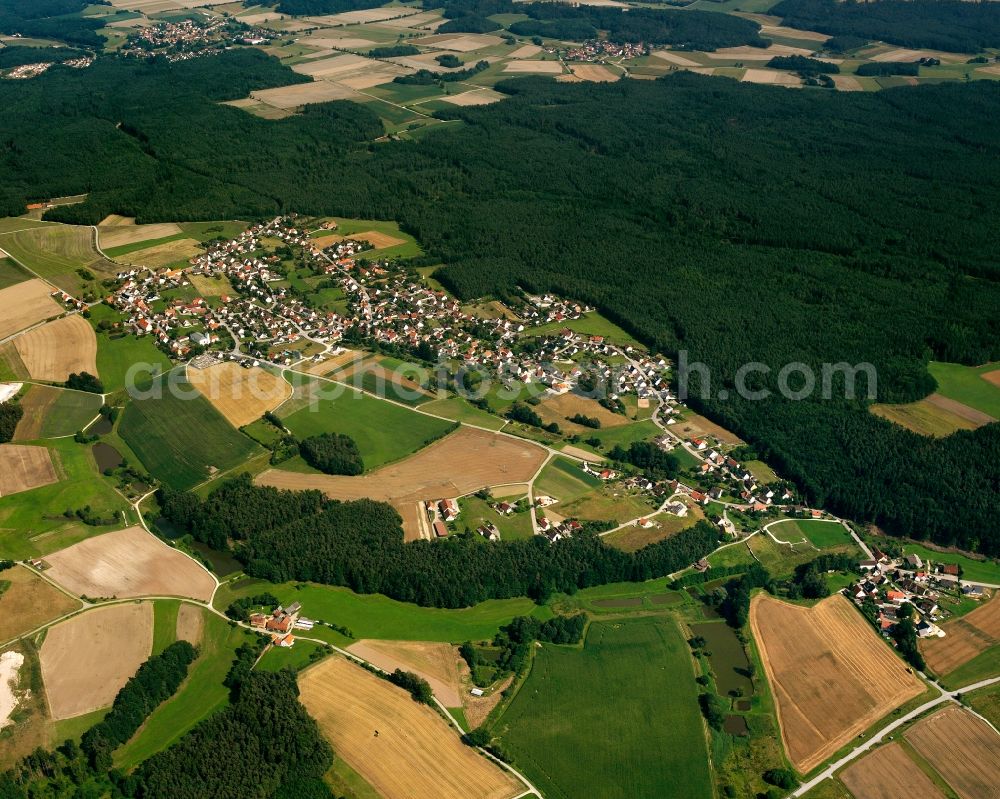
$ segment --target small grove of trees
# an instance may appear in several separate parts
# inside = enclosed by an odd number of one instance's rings
[[[376,47],[369,51],[368,55],[372,58],[386,58],[416,55],[420,53],[419,49],[412,45],[394,45],[396,46]]]
[[[555,422],[546,424],[539,414],[528,405],[521,402],[515,402],[506,413],[505,415],[509,420],[546,430],[557,435],[560,431],[559,425]]]
[[[230,604],[225,612],[228,618],[238,621],[247,622],[249,619],[251,609],[258,607],[274,607],[280,604],[279,600],[272,594],[267,591],[261,594],[237,599]]]
[[[652,442],[639,441],[631,443],[627,450],[618,444],[610,451],[609,455],[613,460],[629,463],[641,469],[652,478],[659,479],[671,479],[677,474],[680,465],[678,459]]]
[[[335,475],[360,475],[363,470],[363,463],[360,452],[355,441],[350,436],[336,433],[325,433],[301,440],[299,448],[303,458],[309,465],[326,474]]]
[[[196,650],[188,641],[180,640],[171,644],[162,652],[149,658],[119,691],[107,716],[83,735],[80,746],[89,759],[91,766],[96,769],[108,769],[111,765],[111,754],[120,745],[130,739],[156,707],[174,694],[187,675],[189,666],[198,654]]]
[[[387,675],[387,679],[394,684],[408,691],[415,701],[430,705],[433,705],[433,693],[431,687],[427,681],[412,673],[397,668],[395,671]]]
[[[23,407],[18,403],[13,401],[9,401],[0,405],[0,443],[6,443],[13,439],[17,425],[23,416]]]
[[[840,70],[838,65],[831,63],[799,55],[790,56],[776,56],[765,65],[771,68],[789,70],[804,75],[839,74]]]
[[[728,707],[724,700],[712,692],[699,693],[699,704],[702,712],[710,727],[718,731],[722,731]]]
[[[66,380],[64,385],[68,388],[91,393],[104,394],[104,387],[102,381],[95,376],[87,372],[81,372],[79,373],[71,373]]]
[[[866,62],[857,67],[855,74],[859,76],[891,76],[895,75],[910,76],[919,76],[919,64],[915,62]]]
[[[593,417],[589,417],[583,414],[578,413],[571,417],[568,417],[568,420],[576,424],[594,429],[600,429],[602,425],[600,419]]]

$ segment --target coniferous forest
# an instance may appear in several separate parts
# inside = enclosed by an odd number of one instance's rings
[[[218,103],[260,88],[304,80],[258,51],[245,51],[171,65],[103,60],[84,72],[55,67],[33,81],[0,84],[0,102],[19,111],[5,120],[0,149],[0,207],[17,214],[30,199],[90,192],[86,203],[50,210],[53,220],[93,224],[112,211],[148,221],[261,217],[285,211],[397,220],[446,266],[437,276],[462,297],[545,289],[592,303],[654,349],[710,366],[711,388],[688,403],[738,433],[803,490],[809,502],[897,533],[1000,554],[1000,424],[938,440],[923,438],[868,413],[866,399],[845,399],[836,380],[832,399],[734,399],[735,374],[747,362],[765,363],[772,372],[756,376],[753,387],[774,391],[780,367],[798,361],[820,373],[822,363],[870,363],[877,369],[877,399],[898,403],[924,397],[936,387],[925,367],[929,359],[977,364],[1000,358],[999,270],[1000,130],[981,121],[1000,117],[1000,86],[988,81],[861,93],[791,92],[684,73],[658,80],[575,86],[537,77],[501,82],[508,101],[438,113],[464,121],[414,141],[378,141],[382,125],[365,107],[345,102],[309,107],[303,115],[270,122]]]

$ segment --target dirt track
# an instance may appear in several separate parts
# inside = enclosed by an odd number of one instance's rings
[[[523,791],[519,782],[461,741],[456,731],[427,706],[414,702],[407,693],[340,657],[330,657],[302,673],[299,679],[302,701],[338,754],[385,799],[411,799],[426,797],[436,799],[510,799]]]
[[[923,685],[869,625],[856,608],[842,595],[834,595],[809,608],[792,605],[760,593],[751,602],[750,622],[775,697],[784,746],[792,763],[802,774],[810,771],[861,732],[900,705],[923,692]]]

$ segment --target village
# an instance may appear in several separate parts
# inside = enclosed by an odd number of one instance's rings
[[[201,20],[185,19],[176,22],[166,21],[142,28],[129,35],[119,52],[123,57],[146,58],[162,56],[171,62],[181,61],[220,52],[234,44],[257,46],[264,44],[277,37],[276,32],[266,28],[254,27],[222,17]]]

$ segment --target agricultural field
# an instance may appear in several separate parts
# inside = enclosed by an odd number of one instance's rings
[[[452,425],[443,420],[417,413],[388,402],[348,389],[341,389],[339,396],[310,400],[305,397],[295,397],[279,410],[278,414],[285,426],[300,439],[327,432],[335,432],[349,435],[356,441],[366,469],[371,470],[406,457],[446,433]]]
[[[569,502],[560,502],[547,509],[563,517],[576,518],[587,521],[606,521],[618,524],[622,524],[638,518],[653,517],[657,508],[649,502],[648,495],[633,489],[625,489],[620,486],[609,486],[603,485]]]
[[[71,373],[86,372],[93,375],[97,375],[97,341],[93,328],[80,314],[73,314],[35,328],[20,335],[14,339],[15,348],[30,377],[34,379],[63,383]]]
[[[385,799],[407,799],[414,796],[432,796],[441,799],[511,799],[524,791],[524,785],[460,740],[458,733],[429,707],[413,701],[407,693],[340,657],[331,657],[301,673],[299,680],[301,700],[337,753]]]
[[[933,396],[913,403],[899,404],[875,404],[869,407],[872,413],[921,435],[933,437],[942,437],[950,435],[959,430],[971,430],[981,426],[982,422],[978,422],[967,412],[962,416],[950,407],[946,407],[933,399]],[[944,401],[949,404],[954,401]]]
[[[624,799],[658,799],[668,795],[677,799],[700,799],[713,793],[703,729],[689,651],[675,619],[668,617],[650,617],[590,624],[583,649],[544,644],[536,653],[529,677],[495,726],[506,749],[514,755],[514,764],[551,799],[575,799],[582,796],[620,797]]]
[[[946,676],[983,653],[1000,645],[1000,599],[996,596],[984,605],[960,618],[944,623],[941,628],[947,635],[943,638],[929,638],[921,641],[920,648],[928,665],[936,674]],[[1000,673],[1000,663],[996,663],[994,670]]]
[[[700,507],[693,503],[686,502],[689,508],[688,515],[681,517],[666,513],[659,513],[648,518],[653,527],[645,528],[638,525],[628,526],[602,537],[606,543],[628,552],[634,552],[649,544],[664,540],[693,525],[705,517]]]
[[[128,372],[133,366],[138,365],[134,382],[138,382],[149,377],[155,369],[165,373],[171,369],[171,361],[155,344],[151,337],[138,337],[128,334],[100,332],[97,335],[97,369],[106,391],[110,392],[126,388]]]
[[[173,223],[137,224],[133,218],[122,217],[113,215],[106,218],[98,225],[98,243],[101,249],[110,257],[115,257],[119,248],[140,244],[154,240],[162,240],[184,233],[179,226]]]
[[[95,287],[93,280],[80,274],[77,270],[82,270],[99,278],[113,276],[117,270],[113,264],[100,255],[94,245],[94,234],[91,227],[49,224],[44,226],[27,229],[0,235],[0,249],[44,279],[52,283],[72,295],[78,296],[86,286]]]
[[[430,684],[436,698],[447,707],[461,707],[463,703],[460,664],[464,664],[455,645],[437,642],[407,641],[385,641],[365,639],[346,647],[348,651],[387,672],[399,669],[417,674]]]
[[[945,799],[944,795],[934,783],[911,759],[899,743],[894,742],[877,749],[859,760],[840,773],[839,778],[855,797],[867,799],[896,799],[901,796],[921,797],[921,799]]]
[[[578,414],[599,420],[602,428],[613,427],[628,424],[630,420],[627,416],[610,411],[599,404],[596,400],[578,395],[571,392],[545,398],[535,409],[546,423],[555,422],[564,430],[570,433],[579,433],[587,438],[592,429],[569,421],[569,418]]]
[[[292,395],[292,388],[279,374],[257,367],[247,369],[234,362],[226,361],[204,369],[187,368],[187,379],[234,427],[241,427],[258,419],[267,411],[273,410]]]
[[[995,419],[1000,419],[1000,363],[992,363],[977,367],[969,367],[959,364],[936,362],[931,362],[927,368],[938,383],[938,393]]]
[[[127,503],[100,474],[89,447],[75,443],[72,438],[49,440],[46,447],[55,466],[58,478],[57,482],[7,497],[0,496],[0,551],[7,557],[18,559],[41,556],[73,544],[87,537],[119,527],[118,516],[129,511]],[[74,516],[70,518],[63,514],[67,509],[74,511],[89,505],[94,514],[104,518],[116,516],[115,526],[90,527]]]
[[[27,633],[52,620],[80,608],[81,603],[63,593],[26,567],[15,566],[0,573],[0,641],[7,641]]]
[[[750,622],[776,703],[783,742],[790,761],[799,772],[806,774],[879,719],[924,690],[923,684],[869,625],[862,615],[842,595],[833,595],[811,608],[792,605],[759,593],[751,603]]]
[[[72,435],[85,427],[95,419],[102,404],[102,397],[96,394],[41,385],[32,385],[21,399],[21,404],[24,414],[16,429],[15,440],[28,441]]]
[[[153,604],[148,602],[118,604],[95,608],[49,628],[40,650],[42,674],[51,717],[60,720],[90,712],[111,704],[118,691],[148,657],[152,647],[153,619]]]
[[[546,453],[541,448],[517,439],[472,428],[463,427],[408,458],[358,477],[297,473],[272,468],[257,477],[257,483],[288,489],[319,489],[331,498],[347,500],[365,497],[388,502],[396,506],[407,521],[407,538],[420,538],[419,530],[410,529],[415,522],[409,508],[422,500],[461,496],[489,486],[526,482],[532,478],[545,459]]]
[[[443,417],[447,419],[493,430],[500,430],[506,424],[506,420],[475,407],[470,404],[464,398],[458,397],[445,398],[447,399],[434,400],[421,406],[423,412]]]
[[[52,288],[41,280],[32,278],[0,290],[0,340],[44,320],[58,316],[64,312],[64,308],[51,297]]]
[[[0,449],[0,498],[27,491],[54,483],[59,479],[48,448],[40,446],[30,446],[15,444],[1,444]]]
[[[1000,735],[987,724],[967,711],[957,707],[947,707],[915,725],[905,733],[906,739],[914,748],[946,781],[961,799],[985,799],[998,796],[997,776],[1000,772]]]
[[[260,450],[255,443],[232,428],[223,416],[186,381],[161,379],[153,388],[160,396],[132,400],[126,408],[119,422],[118,432],[152,475],[178,491],[189,489],[209,478],[215,471],[224,472],[240,464]]]
[[[853,539],[839,521],[832,521],[809,519],[787,519],[769,528],[770,533],[780,541],[796,544],[804,542],[810,543],[817,549],[828,549],[852,544]]]
[[[75,594],[91,597],[177,596],[209,601],[216,587],[216,580],[196,561],[164,543],[141,527],[133,527],[90,538],[46,557],[47,576]]]
[[[30,279],[31,275],[10,259],[6,257],[0,256],[0,291]]]
[[[566,504],[584,496],[600,486],[601,482],[598,478],[583,471],[580,465],[566,458],[556,457],[545,466],[534,483],[535,496],[546,495]]]
[[[183,603],[178,611],[177,638],[186,638],[190,633],[190,622],[182,622],[182,615],[186,616],[191,612],[200,615],[201,625],[198,658],[190,665],[188,677],[174,696],[155,709],[134,737],[114,752],[115,767],[129,768],[170,745],[199,722],[227,703],[230,690],[222,684],[231,666],[237,648],[255,634],[232,625],[215,614]]]
[[[468,608],[450,609],[423,607],[394,600],[378,594],[361,595],[344,588],[304,583],[274,584],[259,580],[242,579],[237,582],[224,584],[216,593],[213,602],[216,609],[225,610],[236,598],[255,595],[265,591],[272,593],[286,606],[297,601],[303,604],[303,613],[310,618],[348,628],[356,639],[369,639],[461,643],[467,640],[490,640],[500,628],[518,616],[535,616],[542,619],[551,617],[551,611],[523,597],[503,600],[489,600]],[[317,625],[312,636],[323,639],[328,631],[331,642],[341,645],[346,641],[344,636]]]

